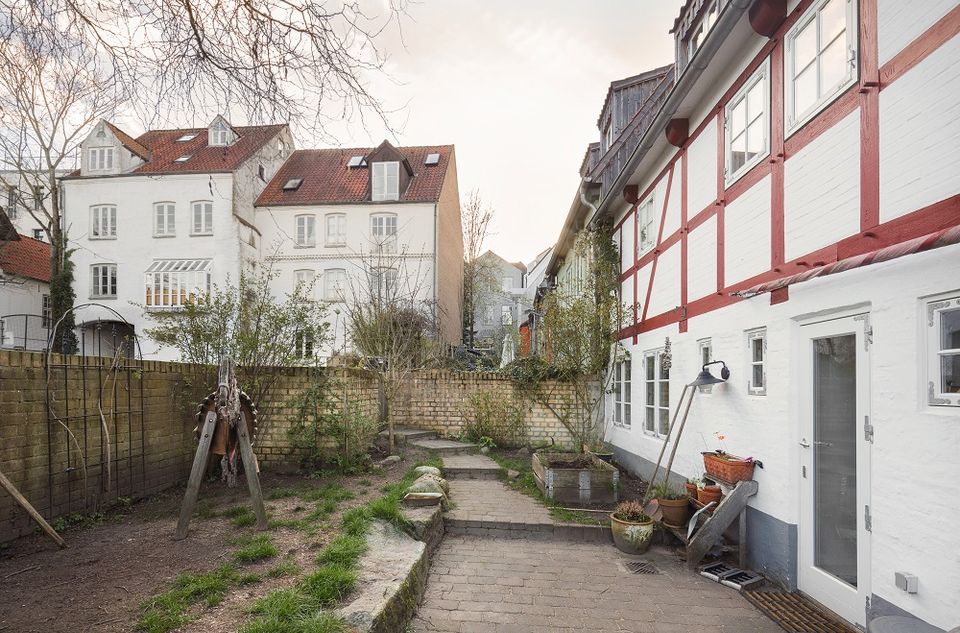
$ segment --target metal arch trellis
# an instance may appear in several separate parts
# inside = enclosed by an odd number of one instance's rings
[[[103,499],[118,501],[123,496],[132,496],[136,490],[135,479],[138,461],[140,484],[145,483],[146,465],[145,410],[142,348],[133,326],[113,308],[104,304],[89,302],[72,307],[51,327],[44,356],[45,390],[45,407],[47,419],[48,513],[52,516],[97,508]],[[53,342],[66,316],[88,307],[100,308],[115,316],[117,320],[105,321],[97,320],[93,329],[86,327],[81,329],[79,354],[54,356]],[[104,364],[104,342],[109,343],[108,351],[112,353],[112,362]],[[78,471],[82,472],[82,494],[75,494],[78,482],[74,475]],[[91,490],[91,477],[99,477],[99,485]],[[62,430],[63,445],[57,441],[57,429]],[[110,326],[110,340],[106,342],[104,328]],[[57,392],[62,387],[63,398],[58,401]],[[61,484],[66,493],[56,493]],[[95,492],[92,505],[90,501],[90,492]],[[71,371],[80,373],[71,380]],[[89,332],[94,334],[88,345]],[[120,388],[127,394],[123,399]],[[94,423],[98,430],[89,429]],[[125,442],[120,440],[125,431]],[[79,397],[73,392],[79,388]]]

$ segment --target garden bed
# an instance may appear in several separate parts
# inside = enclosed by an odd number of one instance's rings
[[[580,503],[585,504],[608,503],[616,503],[619,498],[619,470],[610,464],[592,455],[579,453],[539,452],[532,456],[532,467],[538,487],[546,497],[560,503]]]

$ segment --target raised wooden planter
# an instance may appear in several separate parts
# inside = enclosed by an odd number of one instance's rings
[[[532,455],[532,466],[539,489],[546,497],[562,503],[613,503],[618,502],[619,472],[615,467],[591,454],[555,452],[539,452]]]

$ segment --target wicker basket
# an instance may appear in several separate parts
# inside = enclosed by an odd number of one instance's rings
[[[718,479],[726,483],[734,484],[738,482],[752,479],[755,463],[726,453],[719,454],[715,452],[702,452],[705,469],[708,476]]]

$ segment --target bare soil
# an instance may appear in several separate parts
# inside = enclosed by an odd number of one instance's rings
[[[172,539],[184,490],[179,487],[109,514],[99,525],[62,531],[69,548],[61,550],[44,535],[37,534],[0,546],[0,633],[120,633],[134,630],[143,600],[170,589],[176,576],[184,572],[206,572],[232,560],[234,538],[255,533],[253,527],[237,528],[225,517],[202,518],[195,515],[191,522],[189,536],[181,542]],[[306,572],[313,568],[315,552],[338,534],[341,512],[381,496],[383,485],[402,477],[413,457],[408,455],[405,461],[389,465],[383,472],[321,479],[296,476],[262,475],[264,495],[280,488],[317,488],[337,482],[355,494],[356,498],[340,502],[315,535],[288,528],[275,528],[268,531],[280,555],[260,563],[239,566],[246,573],[262,573],[284,559],[296,561]],[[276,588],[294,583],[296,578],[263,579],[260,583],[234,588],[216,608],[196,607],[197,620],[179,630],[186,632],[233,632],[248,617],[246,613],[253,600]],[[204,482],[199,499],[215,512],[250,503],[244,485],[230,489],[220,482]],[[293,497],[266,501],[272,519],[300,519],[310,512],[316,504]]]

